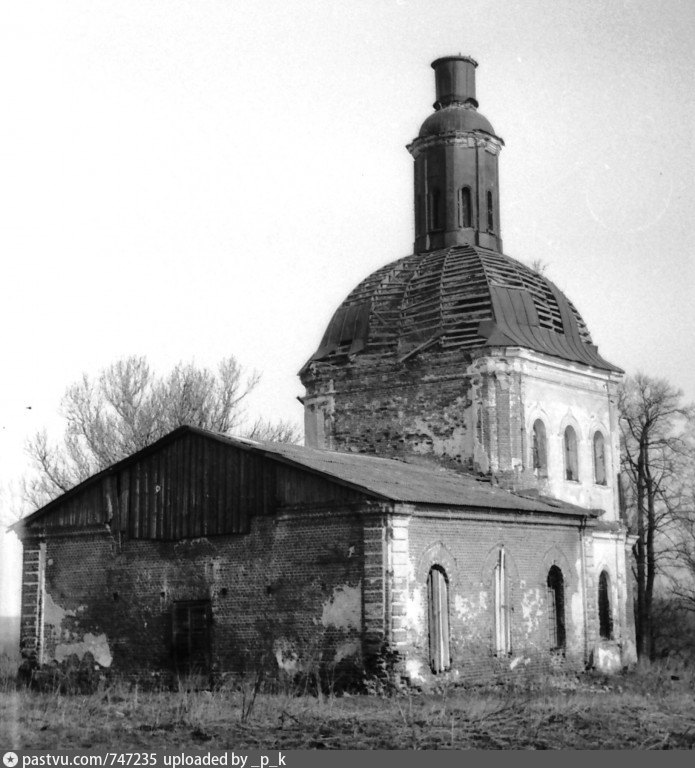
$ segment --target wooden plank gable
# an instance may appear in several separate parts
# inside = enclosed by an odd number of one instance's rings
[[[295,466],[252,445],[236,444],[186,428],[93,477],[28,518],[26,524],[28,530],[44,530],[48,533],[105,525],[126,539],[176,540],[248,532],[251,516],[271,514],[279,507],[287,506],[344,503],[364,499],[366,495],[311,470]]]
[[[250,516],[268,513],[276,497],[265,488],[269,475],[264,466],[268,461],[261,455],[212,440],[202,435],[190,432],[160,446],[158,450],[139,454],[130,462],[124,462],[71,492],[51,504],[45,515],[40,512],[28,521],[29,526],[44,528],[49,532],[64,528],[74,529],[106,524],[126,538],[168,540],[247,532]]]

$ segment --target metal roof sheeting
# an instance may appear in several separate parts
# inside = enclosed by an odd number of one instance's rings
[[[418,465],[370,455],[344,453],[285,444],[257,444],[269,456],[280,457],[301,466],[353,485],[392,501],[490,509],[516,510],[524,512],[542,512],[556,514],[590,514],[586,509],[552,499],[528,498],[478,480],[471,476],[449,470]]]
[[[453,247],[411,255],[383,267],[361,282],[348,296],[335,313],[316,352],[309,361],[329,360],[362,353],[407,358],[419,347],[435,339],[443,351],[500,346],[519,346],[564,359],[611,371],[621,370],[600,357],[584,322],[574,306],[551,281],[517,261],[496,251],[468,245]]]
[[[517,494],[477,480],[472,476],[440,468],[423,466],[375,456],[314,449],[296,445],[258,442],[246,439],[228,437],[190,426],[181,426],[153,444],[94,475],[14,525],[24,528],[55,511],[63,510],[77,497],[103,481],[168,449],[175,441],[194,436],[219,444],[225,444],[273,462],[281,462],[319,475],[331,481],[361,492],[370,497],[388,501],[493,511],[498,510],[576,516],[595,516],[594,512],[560,501],[531,494]],[[208,455],[201,449],[200,458]],[[265,482],[270,482],[269,476],[264,474]],[[200,461],[190,466],[201,467]]]

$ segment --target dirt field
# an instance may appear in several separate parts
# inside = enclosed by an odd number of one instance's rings
[[[90,696],[18,690],[8,678],[0,686],[0,743],[18,749],[94,748],[129,749],[177,749],[188,747],[207,749],[334,748],[363,749],[454,749],[477,748],[506,749],[691,749],[695,744],[695,676],[660,666],[607,680],[587,675],[579,678],[522,680],[512,686],[468,689],[454,687],[430,694],[407,693],[388,697],[360,695],[346,696],[273,695],[261,694],[253,698],[252,687],[213,691],[144,692],[136,687],[112,686]]]

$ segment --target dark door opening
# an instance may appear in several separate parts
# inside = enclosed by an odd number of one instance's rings
[[[174,667],[177,672],[184,674],[204,674],[210,671],[210,637],[211,609],[209,601],[181,601],[173,603],[172,624],[172,647]]]

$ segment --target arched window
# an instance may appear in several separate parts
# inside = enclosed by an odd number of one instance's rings
[[[599,579],[598,601],[599,615],[599,626],[600,638],[609,640],[613,638],[613,624],[610,600],[610,586],[607,572],[605,570],[601,572]]]
[[[428,198],[428,231],[437,230],[441,228],[441,194],[439,189],[433,188],[430,192]]]
[[[488,190],[487,195],[487,228],[490,232],[494,231],[493,199],[492,192]]]
[[[509,589],[507,576],[506,555],[504,548],[501,548],[498,553],[497,563],[494,572],[494,582],[495,598],[494,602],[495,612],[495,650],[498,655],[507,654],[512,652],[511,635],[511,609],[509,595]]]
[[[450,666],[448,583],[444,570],[438,566],[433,566],[430,570],[428,577],[428,608],[429,648],[430,664],[432,671],[436,673],[446,670]]]
[[[594,470],[595,484],[607,485],[606,474],[605,441],[602,433],[597,431],[594,435],[593,442]]]
[[[564,433],[564,445],[565,471],[566,479],[570,481],[579,481],[577,450],[577,440],[575,431],[572,426],[567,426]]]
[[[466,186],[459,189],[458,208],[459,227],[464,228],[470,228],[472,225],[472,210],[471,191],[470,187]]]
[[[565,625],[564,586],[564,579],[561,570],[554,564],[549,571],[547,581],[548,617],[550,641],[551,648],[564,648],[566,640]]]
[[[534,473],[538,476],[543,477],[547,477],[547,461],[546,438],[546,432],[544,423],[539,419],[533,423],[532,440],[532,462]]]

